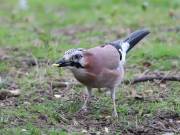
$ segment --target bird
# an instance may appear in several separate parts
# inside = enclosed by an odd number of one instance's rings
[[[144,28],[144,29],[137,30],[134,32],[128,35],[126,38],[110,42],[91,48],[87,49],[81,48],[77,48],[71,49],[65,52],[62,58],[52,65],[58,67],[63,67],[68,69],[72,72],[74,76],[78,81],[86,86],[87,90],[86,92],[87,96],[81,109],[83,110],[87,110],[87,105],[91,100],[92,94],[92,90],[93,88],[97,88],[99,89],[103,88],[111,92],[111,96],[113,108],[112,115],[114,117],[118,117],[115,100],[116,98],[116,90],[123,80],[124,76],[124,67],[127,53],[141,40],[147,35],[151,32],[149,30]]]

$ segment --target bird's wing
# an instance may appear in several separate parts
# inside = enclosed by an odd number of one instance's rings
[[[102,68],[113,69],[117,69],[119,65],[120,60],[120,56],[118,52],[115,47],[114,47],[111,45],[104,45],[106,46],[101,46],[89,49],[87,51],[92,54],[92,60],[90,60],[94,63],[92,65],[96,66],[93,68],[100,68],[104,67]]]

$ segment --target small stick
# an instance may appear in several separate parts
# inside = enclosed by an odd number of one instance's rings
[[[179,77],[177,76],[141,76],[143,77],[139,77],[132,79],[134,80],[124,80],[122,83],[126,85],[131,84],[131,85],[142,82],[150,81],[152,82],[156,80],[165,81],[176,81],[180,82],[180,75]],[[55,82],[51,84],[52,86],[52,88],[61,87],[66,87],[68,86],[67,82]],[[79,85],[80,84],[74,83],[75,85]]]
[[[172,76],[142,76],[144,77],[139,77],[132,80],[125,80],[121,83],[127,84],[125,85],[130,84],[134,84],[142,82],[151,81],[159,80],[162,81],[176,81],[180,82],[180,77]]]

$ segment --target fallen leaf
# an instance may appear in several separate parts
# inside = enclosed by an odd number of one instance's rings
[[[152,95],[153,94],[153,90],[147,90],[143,92],[147,95]]]
[[[80,132],[85,133],[89,132],[88,131],[84,129]]]
[[[40,119],[46,121],[48,120],[48,116],[44,115],[45,114],[41,114],[37,117]]]
[[[18,89],[14,90],[11,90],[9,91],[12,95],[17,96],[21,95],[20,94],[20,90]]]
[[[24,132],[28,131],[25,129],[20,130],[23,132]]]
[[[54,97],[58,99],[61,98],[61,95],[55,94]]]
[[[174,135],[174,133],[172,132],[167,132],[163,134],[161,135]]]
[[[133,87],[130,92],[131,92],[131,97],[136,97],[137,94],[135,89]]]
[[[144,63],[143,61],[143,66],[146,67],[150,67],[152,64],[150,62],[146,61]]]
[[[59,88],[68,87],[69,85],[69,83],[67,82],[53,82],[52,84],[52,88]]]
[[[27,105],[31,105],[31,103],[26,101],[22,104]]]
[[[175,121],[179,124],[180,124],[180,120]]]
[[[106,126],[105,128],[105,132],[108,133],[109,133],[109,130]]]
[[[16,97],[20,95],[20,90],[18,89],[14,90],[8,91],[10,90],[2,91],[0,93],[0,100],[3,100],[10,97]]]

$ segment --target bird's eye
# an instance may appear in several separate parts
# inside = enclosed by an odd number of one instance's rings
[[[81,55],[75,55],[74,58],[77,59],[81,58]]]
[[[72,57],[71,56],[70,61],[74,61],[74,57]]]

